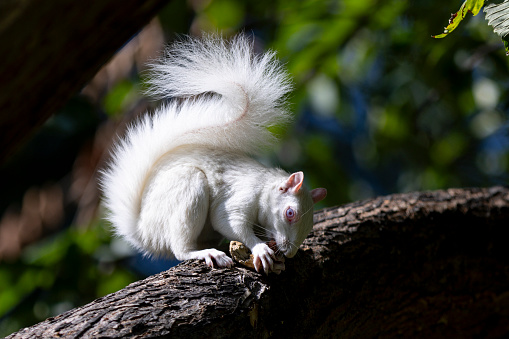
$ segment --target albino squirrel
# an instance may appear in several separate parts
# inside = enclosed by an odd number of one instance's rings
[[[309,191],[303,185],[303,172],[289,174],[279,169],[266,168],[249,156],[272,144],[275,138],[267,128],[288,120],[285,97],[291,89],[290,79],[275,58],[274,51],[254,56],[252,44],[244,37],[239,36],[228,42],[217,36],[206,36],[201,39],[189,38],[171,45],[162,61],[154,66],[150,81],[153,87],[151,93],[164,98],[176,97],[181,99],[163,105],[152,116],[147,115],[127,130],[125,137],[116,143],[110,164],[103,173],[102,184],[108,216],[116,231],[138,249],[147,254],[162,256],[173,254],[178,260],[197,259],[205,260],[207,265],[213,267],[231,267],[234,262],[223,252],[209,247],[217,235],[242,242],[252,251],[256,271],[280,273],[284,268],[284,256],[292,258],[312,228],[313,216],[313,204],[325,198],[327,190],[320,188]]]

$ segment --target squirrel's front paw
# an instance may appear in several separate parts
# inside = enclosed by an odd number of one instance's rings
[[[274,260],[276,260],[275,254],[273,250],[268,247],[265,243],[261,243],[256,245],[252,249],[252,253],[254,258],[253,261],[254,266],[257,272],[261,272],[262,270],[268,275],[269,270],[273,272],[274,266]]]

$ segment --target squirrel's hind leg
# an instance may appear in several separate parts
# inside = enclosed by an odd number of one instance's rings
[[[194,259],[205,260],[206,264],[210,267],[216,267],[220,268],[227,267],[233,267],[233,262],[231,258],[227,256],[224,252],[211,248],[209,249],[199,250],[187,252],[191,256],[186,259]]]
[[[203,260],[211,267],[232,267],[233,261],[225,253],[214,248],[198,250],[197,240],[204,227],[207,218],[209,206],[209,192],[207,179],[205,175],[200,169],[190,166],[180,166],[159,171],[148,187],[144,200],[151,204],[142,204],[139,227],[140,235],[150,252],[164,255],[171,251],[178,260],[198,259]]]

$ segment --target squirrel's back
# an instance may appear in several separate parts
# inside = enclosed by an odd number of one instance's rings
[[[239,36],[229,41],[213,34],[199,39],[191,38],[175,43],[168,48],[160,63],[152,65],[149,82],[152,86],[148,93],[158,97],[182,99],[162,106],[152,115],[147,115],[129,127],[124,137],[117,142],[112,152],[112,159],[103,173],[101,183],[109,219],[117,232],[136,246],[140,247],[136,240],[137,226],[142,196],[148,179],[155,165],[171,150],[181,145],[202,145],[251,154],[271,144],[274,138],[267,128],[288,120],[285,98],[291,87],[288,77],[274,57],[274,51],[255,56],[252,45],[246,37]]]

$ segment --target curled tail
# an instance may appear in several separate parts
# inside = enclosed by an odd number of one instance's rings
[[[171,150],[182,145],[200,145],[253,154],[270,145],[275,140],[268,127],[288,121],[285,98],[291,87],[290,79],[275,58],[274,51],[257,56],[253,52],[253,45],[244,37],[240,36],[228,41],[212,34],[201,39],[188,38],[169,47],[161,62],[153,65],[149,82],[152,86],[148,93],[161,98],[180,97],[182,101],[165,104],[151,116],[147,115],[128,129],[125,137],[117,142],[112,153],[112,159],[102,177],[101,183],[104,194],[104,201],[109,213],[108,217],[117,232],[141,250],[137,234],[137,222],[143,193],[147,179],[156,164]]]

